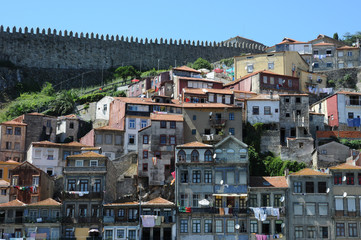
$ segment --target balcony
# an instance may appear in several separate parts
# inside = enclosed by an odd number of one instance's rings
[[[216,119],[210,118],[210,125],[215,128],[221,128],[225,127],[226,123],[227,123],[227,119],[219,118]]]
[[[61,222],[65,224],[75,224],[77,223],[82,224],[86,223],[93,224],[97,224],[101,222],[101,217],[64,217]]]
[[[309,122],[307,118],[306,120],[305,117],[296,116],[294,119],[294,123],[295,122],[297,127],[307,127],[309,126]]]
[[[24,222],[24,221],[23,217],[8,217],[6,218],[0,218],[0,224],[7,223],[13,223],[18,224],[18,223],[20,224]]]
[[[72,192],[79,192],[77,191],[71,191],[69,192],[64,192],[63,195],[63,199],[102,199],[103,197],[103,192],[90,192],[87,194],[83,193],[82,195],[78,194],[69,193]]]
[[[61,218],[51,217],[25,217],[24,219],[24,223],[56,223],[61,221]]]

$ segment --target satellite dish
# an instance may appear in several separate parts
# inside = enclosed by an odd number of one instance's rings
[[[236,230],[240,229],[240,225],[238,224],[236,224],[235,227],[235,229],[238,229]]]
[[[283,79],[283,83],[285,83],[285,79]]]
[[[283,229],[285,227],[285,223],[282,223],[281,226]]]
[[[284,202],[285,198],[283,195],[280,199],[280,202]]]
[[[347,192],[344,192],[343,195],[343,197],[347,197]]]
[[[215,159],[217,155],[216,156],[216,152],[213,156],[214,160]]]
[[[206,199],[202,199],[204,200],[200,200],[199,203],[200,205],[205,206],[209,206],[210,202]]]
[[[346,181],[346,176],[343,176],[343,181]]]
[[[327,188],[326,193],[329,193],[330,189],[331,188]]]
[[[220,184],[223,185],[223,180],[220,180]]]

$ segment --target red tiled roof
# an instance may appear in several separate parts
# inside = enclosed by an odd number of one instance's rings
[[[200,71],[194,69],[187,66],[183,66],[179,67],[173,68],[173,70],[184,71],[190,72],[201,73]]]
[[[248,91],[235,90],[231,90],[236,93],[241,93],[252,94],[257,95],[257,93]]]
[[[360,48],[359,47],[347,46],[343,46],[336,49],[339,50],[359,50]]]
[[[182,145],[178,145],[177,147],[188,148],[194,148],[198,147],[202,148],[206,147],[209,148],[207,147],[212,147],[212,145],[205,144],[201,142],[195,141],[193,142],[187,143]]]
[[[121,132],[125,131],[123,130],[109,126],[104,126],[100,127],[94,129],[96,130],[101,130],[116,131],[123,131]]]
[[[183,121],[183,115],[179,114],[156,114],[152,113],[150,118],[152,119],[150,120],[157,121]]]
[[[299,41],[289,38],[285,38],[282,40],[283,41],[277,44],[277,45],[290,43],[293,44],[291,43],[296,44],[303,44],[307,42],[303,42]]]
[[[319,138],[328,138],[333,137],[344,138],[357,139],[361,138],[361,132],[359,131],[317,131],[316,133],[316,137]]]
[[[10,186],[10,183],[4,180],[0,180],[0,187],[6,187]]]
[[[45,200],[34,203],[29,204],[29,206],[59,206],[62,204],[58,202],[53,199],[49,198],[47,199],[45,199]]]
[[[269,94],[258,94],[257,96],[253,96],[253,97],[247,99],[247,101],[255,101],[260,100],[275,101],[279,101],[279,96],[278,94],[274,94],[271,100],[271,95]]]
[[[361,95],[361,93],[357,92],[342,91],[338,91],[337,94],[353,95]]]
[[[26,125],[28,124],[24,123],[14,120],[9,120],[11,121],[2,122],[1,125],[11,125],[24,126],[28,126]]]
[[[99,154],[95,152],[89,151],[90,152],[86,152],[76,155],[71,155],[67,157],[69,158],[106,158],[106,156]]]
[[[282,176],[269,177],[263,176],[261,177],[250,177],[250,186],[253,187],[259,187],[266,188],[270,187],[277,188],[287,188],[288,186],[286,179],[286,177]]]
[[[54,143],[49,141],[44,140],[44,141],[37,142],[33,142],[32,145],[39,145],[44,146],[48,145],[53,146],[58,146],[62,145],[58,143]]]
[[[176,205],[174,203],[160,197],[156,198],[144,203],[141,204],[143,205],[163,205],[172,206]]]
[[[9,202],[0,204],[0,208],[3,207],[25,207],[26,205],[26,204],[22,202],[17,199],[16,199],[14,200],[13,200]]]
[[[16,161],[10,160],[4,162],[0,161],[0,164],[6,164],[19,165],[20,163]]]
[[[296,176],[329,176],[329,174],[314,170],[309,168],[304,168],[306,169],[303,169],[297,172],[293,173],[292,173],[289,175]]]
[[[61,145],[68,146],[82,147],[86,147],[88,146],[81,143],[74,141],[72,142],[68,143],[64,143]]]
[[[182,106],[184,108],[240,108],[240,107],[233,105],[229,105],[221,103],[183,103]]]
[[[348,163],[345,163],[335,166],[329,168],[329,169],[334,170],[361,170],[361,166],[355,166]]]
[[[318,44],[313,44],[313,46],[332,46],[336,44],[331,43],[316,43]]]

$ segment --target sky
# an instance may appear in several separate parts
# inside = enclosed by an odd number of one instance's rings
[[[361,0],[347,0],[343,1],[327,0],[272,0],[229,0],[225,1],[203,0],[185,0],[181,1],[165,0],[134,0],[130,1],[120,0],[64,0],[60,1],[42,0],[15,0],[11,1],[1,0],[0,5],[0,25],[6,27],[22,27],[46,29],[66,30],[76,32],[104,34],[153,39],[160,38],[218,42],[237,36],[248,38],[262,43],[269,47],[280,42],[285,36],[300,41],[308,41],[316,38],[318,34],[324,34],[332,37],[336,31],[341,38],[346,32],[354,33],[361,30],[360,20]]]

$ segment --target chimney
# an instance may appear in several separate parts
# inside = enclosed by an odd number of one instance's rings
[[[284,171],[284,174],[286,178],[288,177],[289,173],[289,169],[287,167]]]

